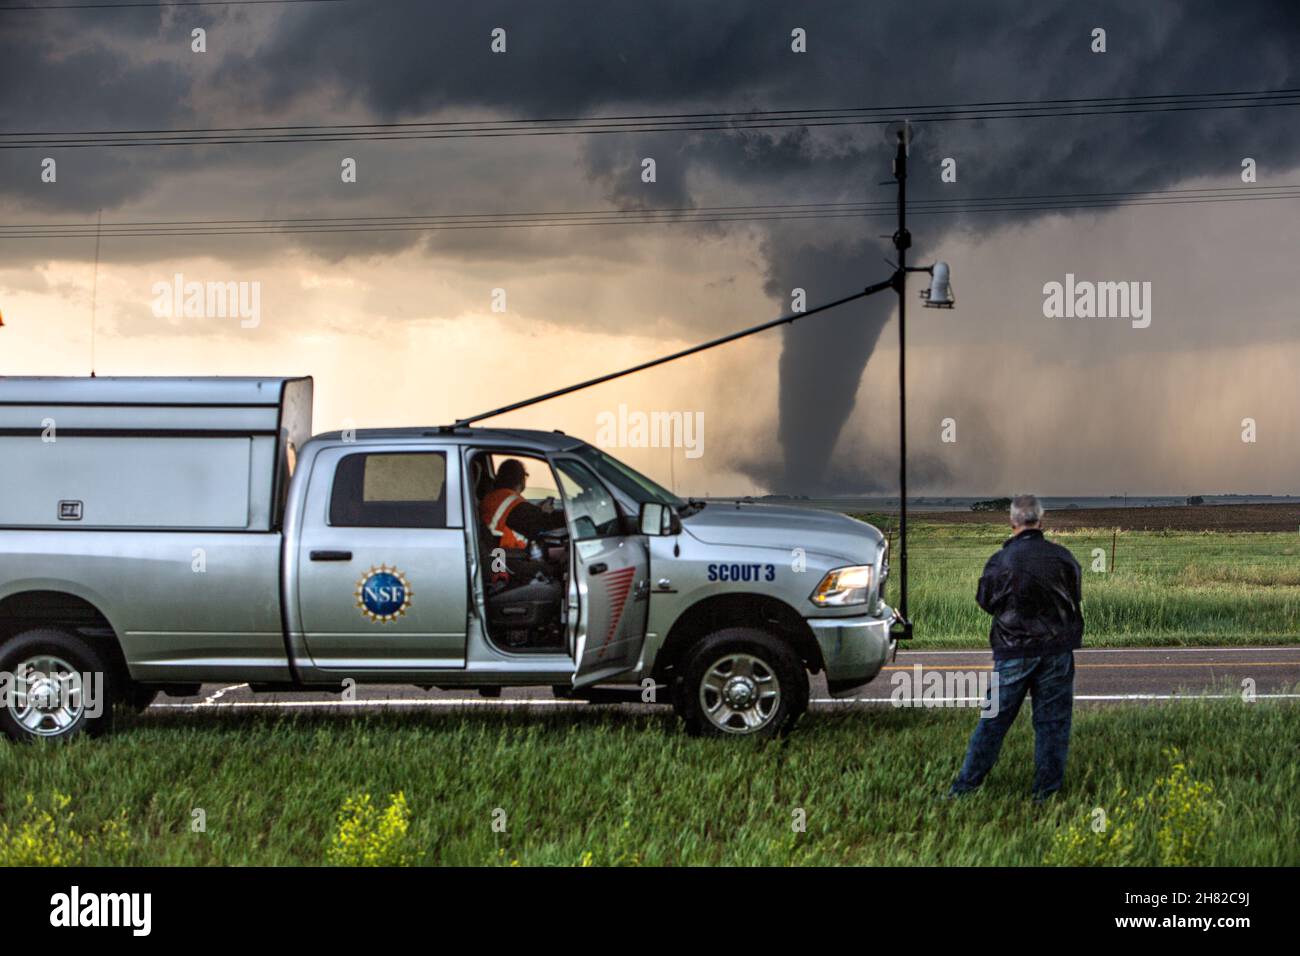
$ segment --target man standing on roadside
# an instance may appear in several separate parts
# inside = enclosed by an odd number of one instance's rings
[[[1012,535],[988,561],[979,582],[976,601],[993,618],[990,633],[996,679],[989,693],[998,699],[989,701],[970,740],[963,766],[949,793],[955,797],[977,789],[997,761],[1004,737],[1015,719],[1027,693],[1032,696],[1035,755],[1034,799],[1042,801],[1061,788],[1065,772],[1072,716],[1075,649],[1082,645],[1081,568],[1068,549],[1046,540],[1041,528],[1043,509],[1035,495],[1019,495],[1012,500],[1010,511]]]

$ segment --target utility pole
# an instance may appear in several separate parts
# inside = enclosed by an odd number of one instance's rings
[[[906,252],[911,244],[911,237],[906,225],[906,194],[908,138],[906,125],[897,135],[896,155],[893,164],[894,177],[897,183],[897,200],[898,224],[893,240],[898,256],[895,287],[898,297],[899,384],[899,489],[899,547],[898,564],[900,579],[900,600],[898,611],[900,619],[895,628],[899,637],[910,638],[912,626],[908,610],[907,494],[906,462],[907,458],[906,444],[907,430],[906,407],[906,363],[905,352],[906,330]]]

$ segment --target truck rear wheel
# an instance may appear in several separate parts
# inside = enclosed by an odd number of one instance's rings
[[[798,655],[782,639],[761,630],[739,627],[720,630],[703,639],[688,655],[683,668],[681,685],[675,689],[674,703],[690,734],[702,736],[745,736],[770,737],[789,730],[807,707],[809,690],[807,673]]]
[[[14,741],[27,742],[39,739],[66,739],[82,734],[99,734],[110,730],[116,691],[114,673],[95,649],[83,639],[57,628],[39,628],[22,632],[0,646],[0,679],[4,680],[0,699],[0,729]]]

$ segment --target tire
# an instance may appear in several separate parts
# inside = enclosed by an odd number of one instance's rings
[[[789,731],[807,707],[809,692],[808,676],[800,657],[778,636],[756,629],[738,627],[721,630],[709,635],[690,651],[683,666],[681,684],[674,687],[674,705],[691,735],[700,736],[735,736],[772,737]]]
[[[59,628],[43,627],[22,632],[0,646],[0,671],[5,681],[4,693],[0,697],[0,728],[12,741],[27,742],[42,739],[63,741],[83,734],[98,735],[111,730],[113,705],[119,697],[118,675],[95,648],[84,640]],[[47,675],[71,672],[91,677],[79,693],[48,679]],[[29,670],[35,676],[22,695],[18,693],[17,676]],[[35,703],[33,698],[38,696],[47,702],[45,706]],[[99,710],[98,716],[91,716],[91,710]]]

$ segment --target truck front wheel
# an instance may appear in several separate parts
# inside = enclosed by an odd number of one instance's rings
[[[681,674],[682,685],[675,689],[674,703],[690,734],[704,736],[728,735],[770,737],[789,730],[807,707],[809,692],[807,673],[798,655],[780,638],[760,630],[740,627],[723,629],[706,637],[688,654]]]
[[[106,732],[110,728],[115,697],[114,673],[91,645],[66,631],[53,628],[37,628],[20,633],[0,647],[0,729],[14,741],[25,742],[40,739],[66,739],[82,733],[95,734]]]

